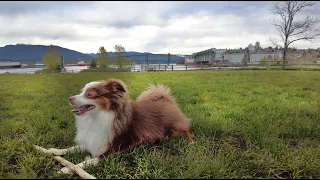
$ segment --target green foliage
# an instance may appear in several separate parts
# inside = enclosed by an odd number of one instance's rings
[[[97,67],[99,68],[94,68],[86,69],[82,70],[81,73],[88,72],[130,72],[131,70],[131,68],[117,68],[101,67]]]
[[[48,148],[65,148],[75,145],[74,138],[76,130],[74,116],[70,111],[73,107],[68,104],[67,100],[72,95],[78,94],[80,90],[87,82],[111,78],[119,78],[124,80],[130,93],[130,97],[134,100],[151,84],[156,84],[160,83],[170,87],[178,105],[183,113],[192,119],[191,131],[194,136],[195,141],[192,145],[187,142],[186,137],[174,138],[162,141],[154,145],[143,145],[130,153],[116,154],[112,153],[95,167],[84,168],[87,172],[100,179],[136,179],[140,178],[175,179],[214,179],[260,179],[283,178],[304,179],[309,178],[320,179],[320,112],[319,108],[320,100],[320,71],[284,71],[280,70],[268,71],[235,70],[225,71],[204,71],[176,71],[136,73],[107,73],[103,72],[91,73],[58,74],[12,75],[0,76],[0,174],[1,179],[66,179],[81,178],[76,175],[69,175],[56,173],[62,167],[52,159],[38,152],[31,147],[35,144]],[[82,162],[88,154],[87,152],[65,154],[64,158],[75,164]]]
[[[46,53],[43,57],[43,62],[45,65],[47,70],[58,70],[60,66],[61,62],[59,61],[61,61],[61,57],[58,51],[54,49],[55,48],[51,45]]]
[[[247,65],[249,61],[248,57],[246,56],[248,55],[245,55],[242,60],[242,64],[245,65]]]
[[[118,44],[120,45],[115,45],[114,48],[116,54],[115,63],[117,65],[121,68],[123,68],[125,66],[130,64],[130,62],[129,61],[124,58],[126,57],[121,57],[124,55],[125,49],[122,45]]]
[[[122,68],[130,64],[130,61],[126,60],[125,57],[117,57],[116,60],[116,65],[120,66],[118,67],[121,68]]]
[[[320,58],[320,52],[313,52],[312,55],[312,61],[315,65],[317,62],[317,58]]]
[[[182,59],[178,61],[177,64],[185,64],[185,60],[183,59]]]
[[[91,60],[93,61],[90,63],[90,68],[96,68],[97,66],[97,64],[95,60]]]
[[[35,71],[35,74],[46,74],[55,73],[59,73],[62,71],[59,69],[43,69]]]
[[[110,61],[108,54],[108,53],[105,49],[104,47],[100,47],[99,49],[97,63],[100,67],[106,67],[110,65],[111,64]]]
[[[267,65],[268,64],[267,59],[265,56],[260,60],[260,65]]]
[[[116,45],[115,44],[114,48],[116,55],[119,56],[123,55],[124,51],[125,53],[125,48],[120,44]]]

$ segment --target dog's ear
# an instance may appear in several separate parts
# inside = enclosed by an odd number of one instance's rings
[[[127,92],[125,85],[121,80],[115,79],[110,79],[106,82],[106,86],[105,86],[108,91],[112,93],[122,93]]]
[[[118,83],[114,83],[113,86],[115,90],[119,91],[126,92],[125,88],[122,84]]]

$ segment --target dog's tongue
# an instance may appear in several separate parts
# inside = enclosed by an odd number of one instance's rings
[[[83,114],[85,111],[86,113],[86,107],[85,106],[81,106],[72,110],[71,111],[78,115]]]
[[[85,110],[85,106],[81,106],[72,110],[70,111],[74,112],[77,112]]]
[[[81,115],[88,111],[89,111],[95,108],[95,106],[93,105],[85,105],[81,106],[72,110],[71,111],[75,113],[77,115]]]

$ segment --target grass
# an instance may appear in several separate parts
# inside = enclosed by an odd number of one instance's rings
[[[49,74],[23,75],[0,75],[0,178],[80,178],[76,175],[57,174],[57,170],[63,167],[50,158],[46,157],[33,149],[32,145],[37,144],[46,148],[65,148],[74,145],[75,128],[73,114],[69,111],[73,108],[66,102],[69,96],[79,93],[80,88],[87,82],[112,77],[120,78],[125,81],[130,92],[130,96],[134,99],[151,83],[162,83],[170,87],[182,111],[193,120],[191,130],[195,138],[195,144],[189,144],[186,138],[174,139],[155,145],[144,145],[138,148],[131,153],[119,155],[110,155],[96,167],[87,167],[86,171],[98,178],[320,178],[320,72],[316,71],[231,71],[185,71],[137,73],[105,73]],[[65,158],[74,163],[82,162],[88,152],[67,154]]]
[[[276,65],[271,66],[265,65],[260,65],[250,66],[249,64],[248,69],[253,70],[293,70],[314,71],[318,71],[320,70],[320,66],[318,65],[286,65],[284,69],[282,69],[282,65]]]

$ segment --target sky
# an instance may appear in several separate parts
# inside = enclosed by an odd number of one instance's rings
[[[274,17],[269,10],[272,5],[272,1],[149,1],[145,2],[139,1],[81,1],[75,2],[69,1],[28,1],[24,2],[12,1],[0,1],[0,47],[10,44],[22,43],[27,44],[55,45],[85,53],[97,53],[100,46],[104,46],[107,51],[114,51],[113,47],[117,44],[121,44],[128,51],[180,54],[190,54],[211,48],[243,48],[258,41],[263,48],[272,45],[268,38],[278,38],[276,30],[270,23],[270,19]],[[304,41],[297,41],[292,46],[299,48],[316,48],[320,47],[319,43],[312,43]],[[320,16],[319,6],[306,12],[316,16]]]

